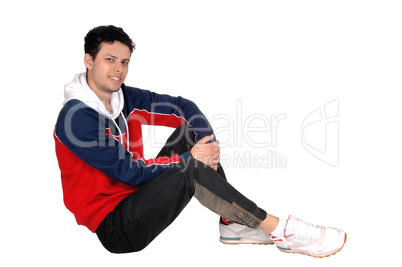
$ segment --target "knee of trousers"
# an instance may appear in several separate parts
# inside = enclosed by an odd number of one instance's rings
[[[203,205],[219,215],[235,222],[246,225],[252,228],[257,228],[261,223],[265,217],[265,212],[239,192],[233,187],[213,169],[199,162],[193,162],[188,166],[189,178],[194,186],[194,197]]]

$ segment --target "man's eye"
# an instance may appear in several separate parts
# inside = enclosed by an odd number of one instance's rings
[[[107,58],[106,60],[110,61],[111,62],[115,61],[114,60],[113,58]]]
[[[126,65],[128,65],[130,63],[126,61],[121,62]]]

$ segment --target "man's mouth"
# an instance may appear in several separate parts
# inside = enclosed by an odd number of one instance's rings
[[[111,76],[110,77],[111,79],[116,81],[120,81],[121,79],[122,78]]]

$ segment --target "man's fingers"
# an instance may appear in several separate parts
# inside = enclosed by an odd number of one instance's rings
[[[220,159],[218,156],[217,158],[213,158],[211,161],[212,166],[213,165],[217,165],[220,161]]]
[[[217,165],[219,164],[220,160],[220,150],[219,143],[217,140],[211,143],[207,143],[214,139],[214,135],[208,135],[210,136],[206,136],[197,142],[195,146],[191,149],[191,152],[194,158],[202,162],[215,170],[217,170]]]

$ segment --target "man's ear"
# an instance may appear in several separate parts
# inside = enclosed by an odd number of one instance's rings
[[[87,53],[86,53],[84,57],[84,63],[87,69],[92,69],[93,63],[93,59],[91,55]]]

